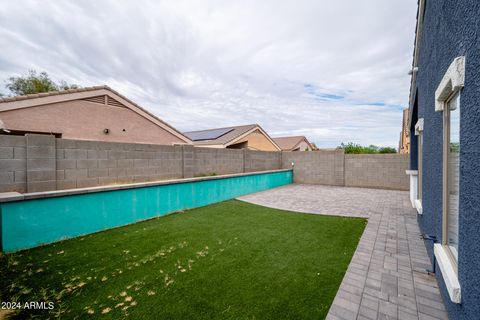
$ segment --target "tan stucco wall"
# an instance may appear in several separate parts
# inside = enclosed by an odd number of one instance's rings
[[[299,144],[298,144],[296,148],[300,149],[297,151],[305,151],[307,148],[310,152],[311,150],[311,149],[308,144],[304,141],[303,141]]]
[[[401,131],[399,147],[399,153],[404,154],[409,154],[410,152],[410,141],[408,123],[408,113],[409,109],[408,108],[403,110],[402,133]]]
[[[185,143],[184,141],[133,111],[125,107],[116,107],[80,100],[52,104],[0,112],[0,118],[8,129],[14,130],[61,133],[63,138],[70,139],[145,143],[170,145],[174,143]],[[103,133],[104,129],[109,129],[109,134]]]
[[[236,144],[239,143],[247,141],[248,147],[248,149],[266,151],[279,151],[275,147],[261,132],[255,131],[236,142]]]

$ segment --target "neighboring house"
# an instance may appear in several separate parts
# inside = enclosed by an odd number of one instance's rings
[[[430,241],[425,242],[430,253],[435,257],[437,278],[450,319],[480,319],[480,52],[479,48],[480,34],[480,2],[463,0],[453,1],[430,1],[420,0],[418,12],[410,96],[409,125],[411,132],[411,160],[409,173],[411,177],[411,199],[418,212],[418,221],[423,234],[436,238],[435,245]],[[425,300],[424,305],[428,308],[429,301]]]
[[[402,129],[401,134],[400,132],[399,153],[402,154],[409,154],[410,152],[410,130],[408,126],[408,121],[409,109],[407,108],[403,110]]]
[[[184,132],[184,134],[192,140],[195,146],[201,147],[220,148],[245,149],[267,151],[280,151],[281,149],[265,131],[258,124],[250,124],[252,125],[235,126],[231,127],[219,128],[198,131]]]
[[[277,137],[273,138],[273,139],[281,149],[283,151],[312,151],[313,149],[312,145],[310,143],[305,136],[289,136],[287,137]]]
[[[125,97],[106,86],[93,87],[51,92],[14,97],[0,98],[0,120],[4,129],[2,133],[22,135],[28,133],[54,134],[54,136],[71,139],[142,143],[170,145],[175,144],[193,144],[190,140],[179,131]]]

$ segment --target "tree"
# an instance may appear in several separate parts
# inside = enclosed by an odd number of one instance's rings
[[[63,80],[56,84],[49,76],[46,72],[42,72],[38,74],[35,70],[29,70],[28,74],[22,76],[14,77],[10,77],[6,82],[6,88],[14,95],[23,95],[39,93],[53,91],[65,90],[70,89],[75,89],[79,87],[74,84],[69,84]]]
[[[397,150],[395,148],[391,147],[383,147],[378,150],[379,153],[397,153]]]
[[[389,153],[395,153],[397,152],[395,148],[389,147],[380,147],[373,145],[366,147],[360,145],[352,142],[348,142],[350,143],[341,143],[341,145],[336,149],[343,149],[345,154],[368,154]]]

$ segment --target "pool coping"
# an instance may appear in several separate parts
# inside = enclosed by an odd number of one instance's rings
[[[136,183],[93,187],[49,191],[29,193],[10,192],[0,193],[0,203],[27,200],[46,198],[58,197],[70,195],[74,195],[94,193],[100,192],[120,190],[168,185],[215,180],[246,176],[292,171],[292,169],[279,169],[275,170],[271,170],[242,173],[231,174],[212,176],[188,178],[177,179],[156,181]]]

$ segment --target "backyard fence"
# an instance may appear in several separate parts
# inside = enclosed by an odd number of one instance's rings
[[[405,171],[408,167],[408,155],[392,154],[358,155],[344,154],[342,150],[307,152],[269,152],[248,150],[201,148],[188,145],[176,146],[59,139],[52,135],[33,135],[17,136],[0,135],[0,192],[14,191],[24,193],[144,182],[215,175],[243,173],[290,168],[294,162],[294,181],[301,183],[408,190],[409,184]]]
[[[344,154],[342,150],[334,150],[332,151],[302,152],[284,152],[282,155],[282,166],[285,168],[294,163],[294,182],[299,183],[330,185],[338,186],[357,187],[378,188],[400,190],[409,190],[409,177],[405,174],[408,169],[409,159],[409,154]]]
[[[23,193],[133,183],[185,178],[200,176],[229,174],[281,169],[281,153],[244,150],[201,148],[195,148],[190,145],[174,146],[60,139],[47,135],[30,135],[16,136],[0,135],[0,192],[14,191]]]

